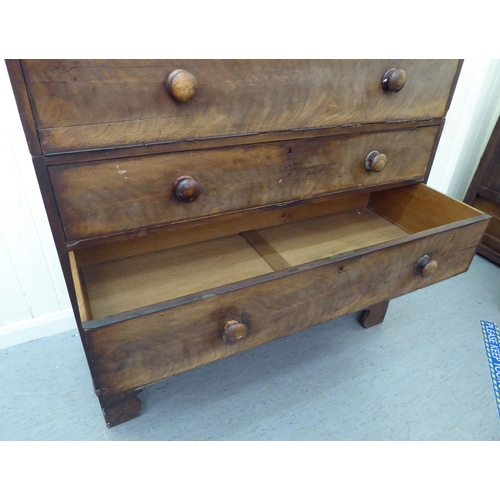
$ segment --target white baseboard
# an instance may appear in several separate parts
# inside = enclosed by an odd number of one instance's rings
[[[68,331],[72,329],[76,329],[76,323],[72,309],[65,310],[9,325],[0,328],[0,349],[2,349],[41,338],[50,336]]]

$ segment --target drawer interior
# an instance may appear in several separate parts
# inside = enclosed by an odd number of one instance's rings
[[[107,262],[90,266],[84,269],[83,274],[93,317],[101,317],[179,297],[240,281],[267,273],[273,270],[241,236],[234,235],[217,239]]]
[[[246,227],[243,220],[237,225],[223,224],[219,227],[199,227],[187,232],[168,233],[139,237],[135,245],[129,241],[104,244],[99,247],[70,251],[70,259],[82,320],[98,319],[171,300],[189,296],[194,300],[205,297],[211,290],[255,279],[277,272],[324,259],[338,258],[375,245],[397,243],[412,235],[441,228],[449,224],[465,223],[470,219],[482,214],[477,210],[438,193],[423,184],[409,186],[343,198],[332,204],[318,205],[313,211],[306,207],[296,208],[288,213],[288,217],[280,217],[269,224],[271,219],[264,219],[261,227]]]

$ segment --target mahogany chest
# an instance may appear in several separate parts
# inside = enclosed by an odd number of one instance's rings
[[[499,118],[490,137],[487,145],[464,199],[465,202],[477,208],[491,216],[491,218],[481,243],[478,248],[478,253],[500,265],[500,118]]]
[[[9,60],[7,65],[95,387],[108,427],[140,415],[142,404],[137,397],[141,387],[352,312],[364,311],[361,323],[366,327],[382,322],[390,299],[433,284],[467,270],[490,218],[476,209],[438,193],[425,185],[462,62],[443,60]]]

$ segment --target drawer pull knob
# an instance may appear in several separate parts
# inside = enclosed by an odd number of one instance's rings
[[[183,69],[176,69],[167,76],[166,83],[166,87],[169,94],[172,98],[179,102],[189,102],[195,97],[197,90],[198,83],[194,75]]]
[[[399,92],[404,86],[406,82],[406,75],[405,71],[401,69],[391,68],[384,75],[382,81],[382,88],[386,91],[390,91],[394,93]]]
[[[419,259],[415,267],[415,274],[420,274],[424,278],[430,277],[435,274],[438,268],[438,264],[436,260],[432,260],[428,255],[425,255]]]
[[[174,191],[175,197],[178,201],[186,203],[190,203],[197,200],[201,192],[201,190],[198,182],[190,176],[183,176],[178,178],[174,185]]]
[[[247,326],[236,320],[227,320],[223,326],[222,336],[222,340],[228,345],[233,345],[241,341],[247,336],[248,332]]]
[[[375,172],[379,172],[383,170],[387,163],[387,159],[386,155],[382,154],[377,151],[371,151],[367,156],[365,162],[365,166],[367,170]]]

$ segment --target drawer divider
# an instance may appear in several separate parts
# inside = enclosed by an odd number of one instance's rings
[[[241,236],[249,243],[274,271],[283,270],[292,267],[256,230],[251,230],[240,233]]]

